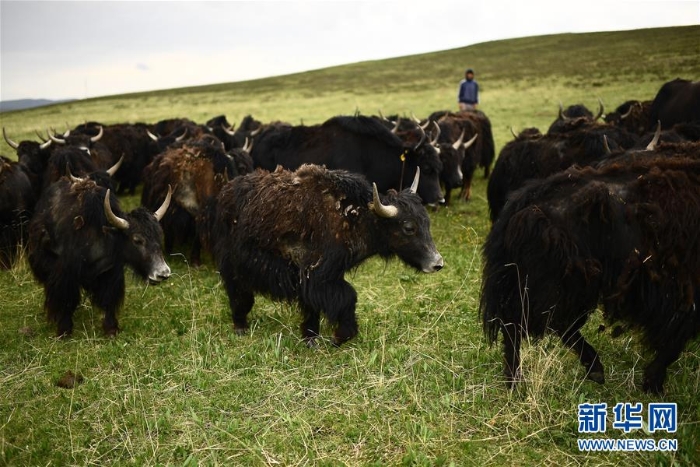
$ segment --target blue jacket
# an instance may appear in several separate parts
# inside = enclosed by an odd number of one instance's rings
[[[469,104],[475,104],[479,102],[478,93],[478,83],[474,80],[469,80],[463,79],[460,83],[458,95],[458,102],[461,102]]]

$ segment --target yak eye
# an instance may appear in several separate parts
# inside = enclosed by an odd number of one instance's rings
[[[409,235],[413,235],[415,234],[417,229],[415,223],[411,221],[405,221],[402,226],[404,234]]]
[[[137,246],[142,246],[146,244],[144,237],[143,237],[140,235],[134,235],[132,238],[132,242]]]

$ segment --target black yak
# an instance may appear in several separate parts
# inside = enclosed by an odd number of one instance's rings
[[[27,226],[36,201],[35,194],[31,182],[22,165],[0,155],[0,269],[8,269],[13,266],[20,248],[26,242],[28,230]]]
[[[431,204],[443,201],[438,179],[442,166],[434,147],[429,144],[425,135],[416,143],[405,143],[375,118],[362,116],[349,117],[340,116],[329,119],[321,125],[309,126],[270,126],[257,136],[251,154],[256,168],[274,170],[279,165],[292,171],[305,163],[323,165],[330,169],[348,170],[363,175],[371,182],[375,182],[381,192],[391,189],[399,189],[410,185],[412,176],[420,166],[421,181],[418,193],[425,203]]]
[[[263,171],[237,178],[228,183],[219,194],[212,234],[213,253],[228,295],[235,329],[240,334],[248,329],[247,316],[254,304],[254,293],[259,292],[280,300],[297,301],[303,314],[302,337],[312,346],[319,333],[319,320],[322,312],[335,329],[333,343],[339,345],[358,334],[355,310],[357,295],[351,285],[344,280],[344,274],[371,256],[378,255],[385,258],[396,256],[415,269],[429,273],[443,268],[443,260],[432,240],[428,215],[416,193],[419,171],[410,188],[401,192],[391,190],[383,197],[360,175],[344,171],[329,170],[315,165],[303,165],[295,172],[279,169],[271,173]]]
[[[520,346],[524,335],[539,339],[547,330],[556,333],[564,343],[576,352],[590,379],[604,383],[603,366],[597,353],[579,331],[599,304],[607,320],[624,322],[640,329],[646,346],[656,353],[644,370],[643,389],[652,392],[662,392],[668,366],[676,360],[687,342],[700,333],[700,162],[698,158],[644,158],[635,162],[613,164],[604,168],[573,168],[545,179],[531,182],[513,194],[494,224],[483,248],[484,266],[480,313],[485,332],[492,343],[502,334],[504,343],[505,375],[510,386],[520,379]]]
[[[91,298],[93,304],[104,310],[103,330],[108,336],[118,333],[116,313],[123,301],[125,290],[124,266],[128,265],[140,276],[154,284],[168,278],[171,272],[162,255],[161,244],[162,231],[158,223],[167,209],[170,199],[170,195],[155,214],[141,207],[127,213],[123,213],[115,196],[89,179],[73,182],[65,177],[47,188],[37,204],[35,213],[29,225],[28,257],[30,266],[36,279],[43,285],[45,293],[45,307],[50,320],[57,323],[59,336],[71,335],[73,327],[73,314],[80,301],[82,287]]]

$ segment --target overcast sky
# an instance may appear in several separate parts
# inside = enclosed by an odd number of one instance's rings
[[[147,2],[106,1],[78,2],[57,1],[45,2],[0,0],[0,101],[27,98],[80,98],[139,91],[245,80],[373,59],[379,59],[455,48],[491,40],[566,32],[583,32],[700,24],[700,0],[583,0],[565,1],[519,0],[323,1]]]

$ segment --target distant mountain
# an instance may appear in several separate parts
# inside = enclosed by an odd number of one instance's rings
[[[76,99],[53,100],[43,99],[19,99],[15,100],[0,101],[0,112],[26,109],[73,101]]]

